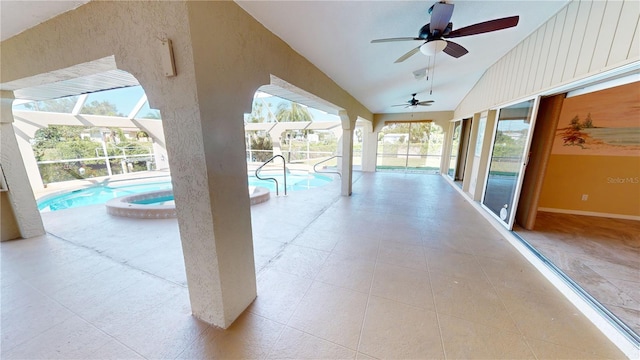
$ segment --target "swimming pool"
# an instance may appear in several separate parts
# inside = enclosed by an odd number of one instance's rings
[[[102,204],[114,198],[141,193],[153,191],[172,190],[172,183],[168,180],[161,181],[147,182],[140,184],[129,184],[115,185],[113,184],[93,186],[59,194],[44,197],[37,202],[39,211],[54,211],[85,206],[92,205]],[[287,174],[287,191],[296,191],[319,187],[328,184],[333,179],[324,175],[306,174]],[[258,186],[268,188],[271,192],[275,193],[275,182],[268,180],[260,180],[250,175],[248,179],[249,186]],[[283,193],[283,175],[270,175],[262,174],[263,177],[273,177],[277,179],[280,187],[280,192]],[[165,201],[170,201],[174,199],[165,199]]]
[[[287,183],[287,191],[297,191],[320,187],[327,184],[333,180],[331,177],[317,174],[297,174],[293,173],[287,175],[286,179]],[[248,182],[249,186],[259,186],[267,188],[274,193],[276,192],[275,186],[275,182],[271,180],[262,180],[258,179],[254,176],[248,176]],[[261,178],[274,178],[278,181],[279,191],[282,195],[284,191],[284,181],[283,176],[280,171],[280,174],[260,173]]]

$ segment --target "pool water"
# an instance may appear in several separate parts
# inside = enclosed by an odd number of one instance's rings
[[[135,204],[146,205],[169,205],[174,203],[174,199],[173,195],[170,195],[166,196],[162,196],[150,198],[148,199],[131,201],[131,203]]]
[[[84,188],[61,194],[45,197],[37,202],[39,211],[54,211],[104,203],[111,199],[124,196],[153,191],[172,190],[172,184],[169,180],[160,182],[151,182],[142,184],[124,185],[119,186],[111,185],[101,185]],[[315,174],[287,174],[287,191],[296,191],[309,189],[319,187],[327,184],[333,180],[329,177]],[[275,183],[270,180],[260,180],[252,176],[248,178],[249,186],[259,186],[267,188],[273,193],[275,193]],[[263,174],[262,177],[272,177],[278,179],[279,190],[281,194],[284,192],[284,183],[282,175],[269,175]],[[159,205],[159,203],[163,203],[167,204],[173,201],[173,196],[160,199],[150,199],[150,204]]]
[[[91,205],[102,204],[113,198],[140,193],[153,191],[168,190],[172,189],[172,185],[170,181],[163,181],[161,182],[154,182],[141,184],[117,186],[105,185],[92,186],[45,198],[38,201],[38,209],[41,211],[54,211],[85,206]]]
[[[332,181],[331,177],[315,174],[287,174],[286,181],[287,179],[287,191],[297,191],[320,187]],[[258,179],[254,176],[249,176],[248,179],[249,186],[259,186],[267,188],[274,193],[276,192],[276,186],[274,181],[270,180],[262,180]],[[283,175],[274,175],[261,173],[261,178],[275,178],[278,183],[279,191],[282,195],[284,192],[284,182]]]

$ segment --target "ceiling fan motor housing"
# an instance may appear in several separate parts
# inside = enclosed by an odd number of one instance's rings
[[[436,29],[435,28],[432,32],[429,24],[424,25],[419,31],[418,38],[428,41],[439,39],[443,36],[448,35],[452,30],[453,25],[450,21],[443,31]]]

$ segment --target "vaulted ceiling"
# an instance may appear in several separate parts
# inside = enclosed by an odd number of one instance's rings
[[[420,28],[431,20],[428,11],[435,1],[275,1],[271,0],[253,1],[235,0],[241,7],[295,50],[310,61],[374,113],[408,112],[414,109],[391,105],[402,104],[411,99],[411,93],[417,93],[418,100],[435,100],[432,106],[419,108],[420,111],[439,111],[454,110],[460,102],[486,70],[501,57],[567,4],[569,0],[546,0],[488,1],[468,0],[446,1],[455,5],[451,20],[454,30],[483,21],[517,15],[521,18],[516,27],[489,33],[457,38],[455,42],[465,47],[469,53],[457,59],[440,52],[431,58],[419,53],[400,63],[393,63],[397,58],[419,45],[419,41],[371,43],[373,39],[399,37],[416,37]],[[59,14],[82,5],[88,1],[4,1],[0,1],[0,36],[4,40]]]

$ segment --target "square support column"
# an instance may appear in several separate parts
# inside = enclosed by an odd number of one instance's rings
[[[362,163],[362,172],[376,172],[376,164],[377,142],[377,133],[372,131],[372,126],[362,126],[363,136]]]
[[[44,185],[34,152],[28,136],[29,134],[21,133],[19,128],[14,122],[14,130],[19,130],[16,132],[16,139],[31,186],[34,192],[38,192],[44,190]]]
[[[42,221],[29,180],[16,137],[13,125],[12,105],[14,98],[12,92],[2,91],[0,94],[0,160],[8,189],[7,195],[19,230],[21,238],[29,238],[41,235],[45,233]]]
[[[240,116],[233,122],[233,114],[243,114],[231,105],[226,107],[205,105],[201,102],[175,111],[161,109],[171,172],[192,312],[196,318],[221,328],[228,328],[256,297],[256,284],[252,237],[250,203],[247,184],[247,175],[244,142],[244,124]]]
[[[350,196],[352,192],[352,182],[353,160],[353,129],[343,129],[342,144],[341,174],[341,196]]]
[[[341,196],[349,196],[352,194],[353,162],[353,138],[356,119],[350,119],[349,115],[344,111],[340,111],[339,115],[342,121],[343,132],[341,146],[342,144],[341,173]]]

